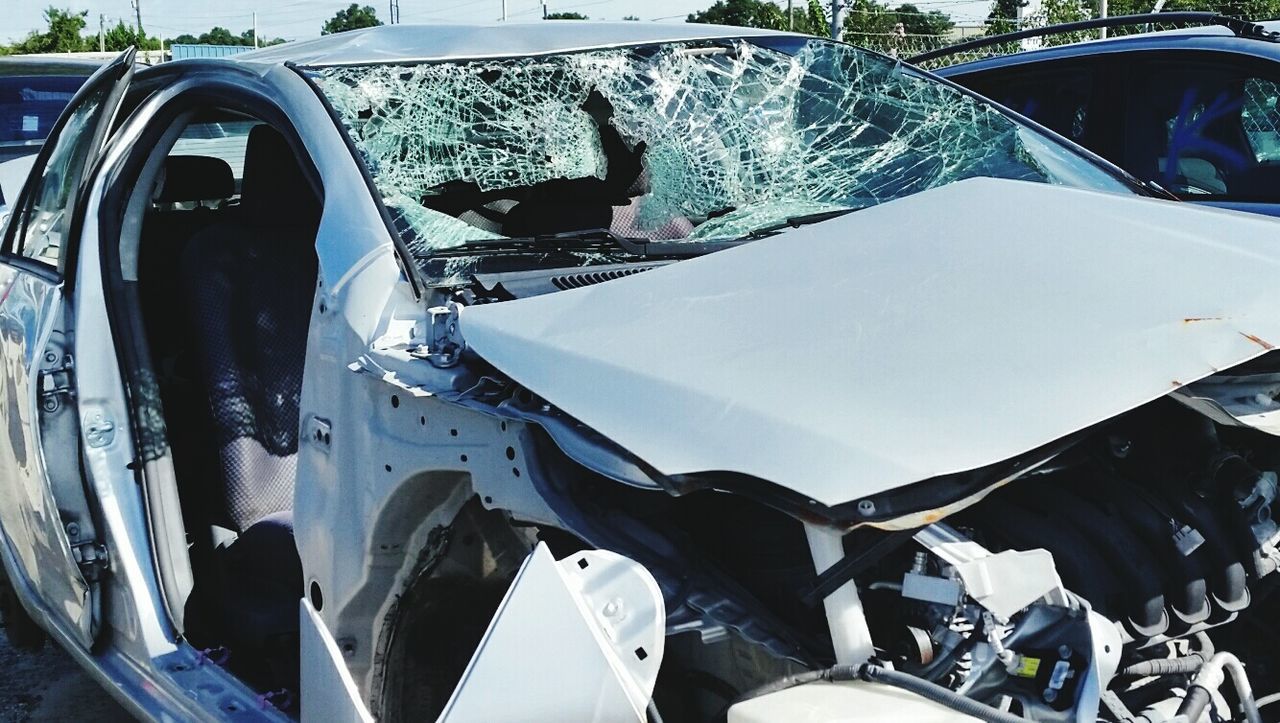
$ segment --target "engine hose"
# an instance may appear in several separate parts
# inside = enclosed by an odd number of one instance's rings
[[[1241,710],[1248,723],[1262,723],[1262,719],[1243,665],[1234,655],[1228,652],[1221,652],[1216,654],[1202,666],[1189,687],[1186,695],[1177,711],[1177,715],[1184,716],[1190,721],[1198,721],[1211,700],[1211,690],[1216,690],[1224,681],[1224,673],[1230,677],[1235,687]]]
[[[887,669],[879,665],[867,663],[858,665],[843,665],[786,676],[748,691],[733,702],[726,711],[739,703],[801,685],[821,681],[830,682],[860,680],[888,685],[908,691],[974,718],[992,723],[1025,723],[1026,719],[964,696],[940,685],[906,673]]]
[[[878,682],[912,692],[930,700],[948,707],[962,714],[991,723],[1022,723],[1028,719],[1008,712],[999,710],[982,702],[966,697],[946,687],[901,672],[870,664],[863,664],[858,671],[858,677],[869,682]]]
[[[1199,650],[1182,657],[1146,660],[1126,666],[1117,671],[1117,675],[1129,677],[1146,677],[1179,674],[1189,674],[1197,672],[1201,667],[1214,656],[1215,652],[1214,646],[1208,635],[1199,631],[1194,635],[1200,646]]]

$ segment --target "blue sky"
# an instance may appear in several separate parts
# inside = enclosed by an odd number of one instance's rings
[[[293,40],[317,36],[323,22],[352,0],[141,0],[143,25],[149,34],[169,37],[184,33],[198,34],[218,24],[237,33],[252,26],[252,13],[257,10],[260,35]],[[49,5],[89,11],[89,30],[96,30],[99,13],[104,15],[109,26],[120,18],[132,24],[134,15],[130,0],[0,0],[6,8],[0,39],[15,40],[45,26],[41,13]],[[630,14],[645,20],[680,22],[689,12],[705,8],[715,0],[547,0],[550,10],[576,11],[598,20],[619,20]],[[402,22],[492,22],[501,18],[501,0],[399,0]],[[922,0],[916,4],[925,9],[938,9],[950,12],[957,21],[976,20],[986,16],[987,0]],[[513,21],[534,21],[541,16],[541,0],[507,0],[508,18]],[[361,0],[377,9],[380,18],[386,21],[388,0]]]

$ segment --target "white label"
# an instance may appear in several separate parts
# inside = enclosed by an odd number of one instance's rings
[[[34,132],[38,131],[39,117],[35,116],[24,115],[22,118],[22,132]]]

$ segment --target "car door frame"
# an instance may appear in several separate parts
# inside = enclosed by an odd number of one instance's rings
[[[8,468],[3,480],[6,506],[0,512],[4,541],[0,548],[9,584],[25,610],[47,630],[58,630],[63,638],[86,650],[92,647],[101,627],[101,604],[108,567],[99,514],[85,489],[80,457],[81,439],[78,405],[74,395],[70,284],[66,270],[72,268],[75,242],[83,223],[85,182],[104,153],[106,142],[134,71],[134,52],[131,48],[103,67],[80,87],[50,132],[13,207],[0,252],[4,291],[0,299],[0,317],[13,320],[5,341],[9,352],[5,360],[6,418],[10,447],[0,460]],[[103,99],[93,118],[85,156],[74,168],[63,213],[64,234],[61,238],[56,266],[25,256],[18,244],[31,221],[41,180],[73,114],[98,93]],[[77,452],[45,448],[53,437]]]

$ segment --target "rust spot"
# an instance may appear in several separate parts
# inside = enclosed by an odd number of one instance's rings
[[[1208,321],[1218,321],[1223,320],[1223,317],[1188,317],[1183,319],[1183,323],[1190,323]]]
[[[1181,382],[1177,380],[1173,380],[1172,383],[1172,387],[1174,388],[1178,388],[1182,386]]]
[[[1241,332],[1242,336],[1243,336],[1254,343],[1257,344],[1266,350],[1272,350],[1276,347],[1270,343],[1254,335]]]
[[[922,516],[923,520],[927,525],[941,520],[944,516],[940,511],[935,510],[926,512]]]

